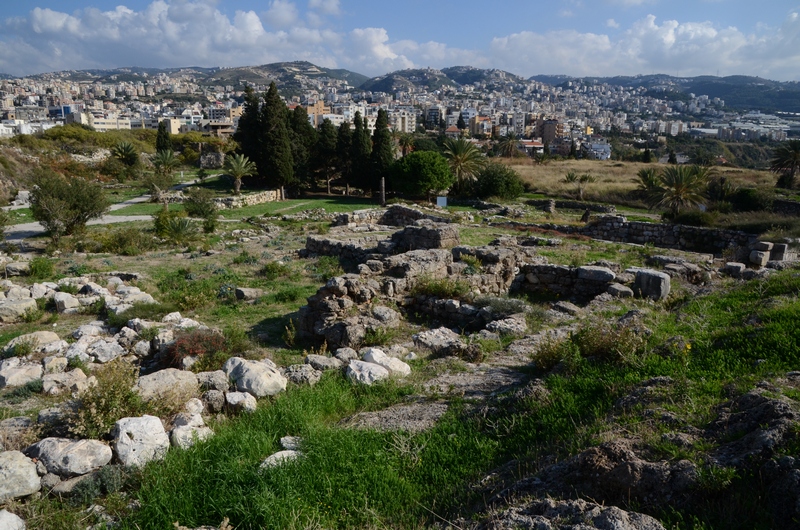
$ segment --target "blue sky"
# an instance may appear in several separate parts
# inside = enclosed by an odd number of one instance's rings
[[[557,74],[596,76],[665,73],[675,75],[756,75],[773,79],[800,81],[800,0],[566,0],[546,2],[541,0],[481,2],[473,0],[406,0],[399,2],[352,0],[34,0],[27,2],[6,2],[0,16],[0,71],[20,75],[60,70],[130,66],[243,66],[290,60],[307,60],[323,66],[345,68],[372,76],[403,68],[466,65],[501,68],[520,75]]]

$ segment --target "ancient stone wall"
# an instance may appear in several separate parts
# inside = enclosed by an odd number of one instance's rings
[[[524,292],[552,293],[565,298],[575,298],[587,300],[607,291],[609,286],[616,278],[615,273],[608,268],[593,266],[576,267],[548,264],[531,264],[522,266],[520,273],[522,280],[518,285],[519,289]]]
[[[371,254],[378,253],[380,243],[390,241],[386,236],[367,236],[342,240],[333,239],[315,235],[307,236],[306,245],[306,251],[308,254],[337,257],[359,263],[363,263],[368,260]]]
[[[427,220],[419,220],[413,225],[407,226],[402,230],[393,234],[392,239],[396,249],[403,251],[421,249],[450,248],[460,244],[459,232],[457,227],[440,224]]]
[[[425,219],[440,223],[449,223],[452,221],[445,217],[403,205],[393,205],[386,209],[377,209],[359,210],[341,214],[332,222],[333,226],[342,226],[362,224],[376,224],[399,227],[414,224],[414,222],[421,219]]]
[[[230,209],[267,203],[280,200],[280,190],[266,190],[266,191],[250,194],[213,199],[219,209]]]
[[[589,210],[593,212],[613,214],[616,213],[616,207],[612,205],[592,203],[588,203],[580,201],[555,200],[555,208],[560,209]],[[552,199],[534,199],[525,202],[527,205],[546,210],[551,206]]]
[[[529,225],[521,223],[510,222],[502,224],[523,228],[527,226],[570,234],[577,234],[608,241],[643,244],[651,244],[658,247],[719,254],[727,249],[746,249],[747,253],[757,242],[757,236],[739,231],[657,223],[637,222],[628,222],[624,216],[605,216],[584,226],[547,224]]]

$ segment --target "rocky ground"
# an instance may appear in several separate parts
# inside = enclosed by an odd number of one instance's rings
[[[491,415],[496,407],[511,408],[523,400],[548,401],[550,393],[542,379],[530,376],[544,345],[568,338],[586,320],[613,320],[613,326],[627,326],[643,338],[648,332],[639,317],[679,288],[690,297],[710,293],[727,277],[755,280],[794,263],[762,260],[764,265],[713,262],[707,255],[673,252],[649,256],[649,265],[628,268],[610,260],[571,265],[552,264],[537,249],[564,245],[558,238],[504,237],[480,247],[461,245],[454,225],[419,216],[402,229],[383,212],[367,223],[351,219],[328,235],[310,237],[299,258],[327,254],[348,258],[350,272],[328,280],[298,313],[298,334],[312,341],[326,341],[328,350],[306,355],[302,363],[278,366],[265,351],[230,357],[219,370],[197,371],[198,356],[186,355],[174,364],[169,350],[184,331],[219,333],[205,323],[171,312],[156,322],[133,318],[117,328],[102,318],[76,327],[67,341],[49,329],[19,335],[4,346],[0,368],[0,390],[41,383],[41,394],[53,398],[35,419],[21,415],[0,421],[0,502],[24,502],[39,495],[68,495],[83,482],[118,466],[136,467],[214,436],[213,421],[219,414],[234,416],[254,411],[261,399],[317,382],[325,370],[339,371],[355,385],[372,385],[389,378],[412,378],[419,393],[384,410],[358,413],[341,421],[342,428],[421,432],[433,427],[455,400],[467,402],[475,414]],[[711,480],[696,459],[664,457],[653,451],[651,440],[624,430],[572,456],[542,461],[533,472],[520,474],[512,463],[493,471],[472,487],[486,501],[458,520],[438,525],[457,528],[664,529],[650,513],[693,506],[697,489]],[[608,424],[621,423],[630,410],[646,411],[671,445],[681,447],[713,446],[702,458],[717,467],[758,476],[764,489],[774,492],[769,507],[790,528],[800,515],[800,464],[792,454],[800,417],[782,391],[800,386],[800,373],[788,372],[719,403],[704,430],[691,425],[661,407],[665,395],[680,382],[664,376],[643,380],[616,404]],[[121,315],[136,304],[157,302],[137,286],[138,270],[65,278],[57,282],[27,283],[25,263],[11,262],[5,268],[20,276],[3,281],[0,320],[15,323],[45,304],[61,314],[81,314],[103,305],[107,314]],[[115,418],[109,437],[76,437],[69,426],[85,395],[98,384],[95,372],[116,362],[136,367],[134,391],[144,403],[171,403],[170,414]],[[262,467],[279,466],[302,455],[302,441],[286,436],[280,452],[265,456]],[[558,295],[537,313],[527,302],[508,302],[508,292]],[[26,528],[10,506],[0,512],[0,529]],[[361,347],[366,337],[400,328],[408,332],[389,337],[380,347]],[[262,294],[242,287],[235,294],[246,303]],[[459,293],[443,284],[456,278],[468,291]],[[425,372],[412,372],[417,359],[427,359]],[[408,322],[414,314],[424,316],[425,325]],[[94,527],[104,529],[111,519]]]

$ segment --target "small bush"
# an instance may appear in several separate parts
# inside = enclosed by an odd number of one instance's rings
[[[162,208],[153,216],[154,230],[159,237],[165,237],[168,222],[173,219],[185,218],[187,214],[185,211],[180,211],[170,210],[167,208]]]
[[[54,274],[55,270],[55,266],[53,261],[45,257],[37,256],[30,261],[29,277],[33,279],[50,279]]]
[[[40,394],[43,390],[43,379],[36,379],[16,388],[7,395],[8,400],[13,403],[19,403],[33,396],[33,394]]]
[[[279,262],[273,261],[267,263],[259,270],[259,274],[269,280],[275,280],[281,277],[287,276],[290,272],[290,268],[286,265]]]
[[[217,215],[217,206],[213,200],[214,194],[212,191],[206,188],[190,187],[184,193],[186,198],[183,203],[186,213],[190,216],[204,219]]]
[[[576,365],[580,360],[580,350],[578,346],[569,339],[562,339],[560,340],[552,339],[540,343],[535,353],[532,357],[535,366],[540,370],[545,371],[550,371],[562,361],[569,365]]]
[[[344,270],[341,266],[338,258],[331,256],[321,256],[311,268],[315,279],[319,281],[326,281],[329,279],[343,274]]]
[[[108,323],[110,327],[120,328],[125,326],[129,320],[136,318],[158,322],[167,314],[179,310],[175,305],[167,303],[136,303],[129,309],[121,313],[108,315]]]
[[[143,410],[143,404],[138,394],[134,389],[137,377],[137,368],[121,360],[115,360],[97,369],[94,374],[97,378],[97,385],[86,390],[80,397],[77,409],[69,415],[67,423],[72,434],[79,437],[99,439],[107,435],[111,430],[115,422],[121,418],[131,416],[138,416]]]
[[[217,333],[207,330],[192,330],[178,335],[175,340],[167,349],[164,354],[163,359],[164,364],[169,367],[179,368],[183,368],[183,360],[188,357],[203,357],[209,355],[214,355],[219,351],[226,350],[226,342],[224,337]]]
[[[152,233],[135,228],[123,228],[117,230],[111,231],[101,236],[100,239],[101,251],[111,253],[127,256],[136,256],[148,251],[153,250],[158,247]]]
[[[258,264],[259,260],[258,256],[253,255],[244,249],[241,253],[233,258],[233,263],[236,264],[253,265]]]
[[[295,302],[303,298],[305,293],[304,289],[299,286],[289,286],[275,292],[271,297],[275,302],[282,303]]]
[[[469,275],[478,274],[482,271],[482,263],[480,259],[476,256],[469,255],[465,254],[460,257],[460,261],[466,264],[467,266],[464,271],[464,273]]]
[[[717,214],[714,212],[695,210],[689,210],[691,211],[682,212],[672,218],[671,220],[674,224],[678,224],[691,226],[706,227],[714,226],[717,219]]]
[[[36,309],[30,308],[25,311],[22,316],[22,320],[27,323],[38,322],[44,315],[44,311],[37,307]]]
[[[362,346],[380,346],[389,344],[397,335],[397,330],[395,329],[382,327],[380,328],[367,328],[366,331]]]
[[[422,277],[413,288],[411,292],[412,296],[433,296],[438,298],[453,299],[459,299],[464,298],[471,292],[471,288],[469,284],[461,280],[457,280],[449,278],[436,279],[429,277]]]
[[[524,191],[524,186],[520,177],[517,172],[504,164],[494,163],[489,163],[478,173],[475,185],[475,194],[480,198],[498,197],[503,199],[512,200],[520,196]]]
[[[239,354],[251,349],[253,345],[244,328],[237,325],[232,325],[224,328],[223,333],[227,352],[233,355]]]
[[[185,217],[175,217],[167,220],[164,225],[162,236],[168,241],[176,245],[185,245],[197,239],[198,235],[198,231],[194,222]]]
[[[751,188],[741,188],[734,193],[730,200],[735,210],[740,212],[761,211],[770,211],[773,205],[774,195],[770,192],[761,189]]]
[[[572,342],[577,345],[583,357],[593,357],[599,360],[604,361],[625,364],[632,364],[637,361],[645,346],[645,340],[643,336],[630,326],[612,324],[604,322],[592,326],[584,325],[571,338]]]
[[[489,307],[495,316],[505,317],[519,313],[527,313],[530,309],[530,305],[523,300],[512,298],[487,296],[476,299],[473,304],[479,307]]]

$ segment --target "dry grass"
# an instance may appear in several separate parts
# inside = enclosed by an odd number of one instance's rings
[[[569,172],[580,174],[588,173],[596,177],[596,182],[586,184],[584,195],[587,200],[600,201],[624,196],[637,187],[637,171],[646,168],[664,168],[662,164],[647,164],[636,162],[575,160],[554,161],[544,165],[537,164],[531,160],[521,159],[503,159],[522,176],[523,181],[529,185],[533,191],[556,196],[577,197],[577,185],[563,182],[565,175]],[[716,172],[727,177],[736,185],[747,187],[774,187],[775,176],[767,171],[720,167],[715,167]]]

